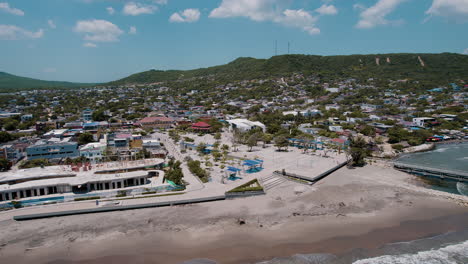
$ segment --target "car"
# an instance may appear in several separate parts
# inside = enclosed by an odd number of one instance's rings
[[[426,142],[439,142],[443,140],[440,138],[434,137],[430,137],[426,139]]]

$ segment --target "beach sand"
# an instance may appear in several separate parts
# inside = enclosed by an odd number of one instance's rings
[[[206,258],[222,263],[254,263],[279,257],[285,257],[299,253],[330,253],[340,255],[357,248],[374,249],[391,242],[406,241],[452,232],[461,232],[468,229],[468,198],[425,189],[414,185],[414,177],[392,169],[375,166],[368,166],[357,169],[341,169],[313,186],[305,186],[305,193],[296,194],[293,189],[301,184],[294,182],[287,182],[269,191],[267,195],[201,204],[74,216],[19,222],[8,220],[0,221],[0,263],[178,263],[197,258]],[[467,241],[468,237],[458,237]]]

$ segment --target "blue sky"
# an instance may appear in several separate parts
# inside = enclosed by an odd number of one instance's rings
[[[436,53],[443,52],[468,53],[468,0],[146,0],[0,0],[0,70],[18,75],[49,80],[62,80],[80,82],[105,82],[121,78],[133,73],[151,69],[189,69],[223,64],[240,57],[269,58],[275,54],[275,40],[278,44],[278,54],[287,54],[287,42],[291,43],[290,53],[328,55],[409,52],[421,52]]]

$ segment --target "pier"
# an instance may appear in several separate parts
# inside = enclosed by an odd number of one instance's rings
[[[443,169],[433,168],[417,165],[408,164],[399,162],[395,162],[393,167],[401,171],[407,172],[413,174],[424,176],[436,177],[442,179],[447,179],[455,181],[464,182],[468,182],[468,172],[462,171]]]

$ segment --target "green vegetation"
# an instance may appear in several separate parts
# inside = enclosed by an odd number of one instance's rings
[[[91,197],[87,197],[75,198],[74,201],[80,201],[93,200],[97,200],[101,198],[100,196],[93,196]]]
[[[184,176],[182,171],[181,166],[180,168],[181,162],[179,161],[174,161],[174,159],[171,159],[168,164],[169,170],[166,172],[165,177],[166,179],[171,181],[178,185],[182,185],[183,184],[182,180]]]
[[[0,171],[6,171],[10,169],[11,168],[11,164],[10,163],[7,159],[4,158],[0,158]]]
[[[190,171],[198,177],[199,177],[201,181],[205,183],[209,181],[209,176],[210,178],[209,172],[201,168],[201,162],[197,160],[191,160],[187,162],[187,166],[188,165]]]
[[[364,138],[359,136],[357,137],[350,137],[349,141],[350,143],[348,150],[348,153],[351,157],[351,165],[354,166],[364,166],[365,164],[365,158],[370,155],[370,150],[368,149],[368,145]]]
[[[239,58],[225,65],[217,66],[186,71],[172,70],[167,71],[153,70],[135,74],[109,84],[147,83],[185,79],[207,76],[214,76],[221,81],[230,81],[282,76],[296,72],[301,72],[305,74],[317,74],[324,80],[343,77],[357,78],[363,80],[374,77],[385,79],[407,79],[418,80],[424,83],[435,85],[449,82],[454,79],[468,79],[468,74],[466,70],[468,63],[468,56],[454,53],[430,54],[404,54],[381,54],[337,56],[293,55],[287,55],[275,56],[269,59]],[[382,63],[379,67],[375,63],[375,57],[391,57],[391,63]],[[424,61],[426,66],[422,67],[417,59],[419,55]]]
[[[230,193],[247,192],[252,191],[263,191],[263,187],[261,187],[257,179],[254,179],[231,190],[226,193]]]
[[[90,143],[94,141],[93,135],[91,133],[87,132],[86,133],[80,134],[78,138],[78,144],[83,145]]]
[[[126,197],[127,196],[127,192],[124,190],[120,190],[116,196],[117,197]]]
[[[17,76],[3,72],[0,72],[0,90],[3,92],[17,91],[19,89],[55,88],[80,87],[84,87],[93,85],[94,84],[74,83],[68,82],[48,81],[40,80],[29,78]]]
[[[393,143],[392,148],[398,151],[402,151],[404,147],[403,145],[399,144],[394,144]]]
[[[285,136],[279,136],[274,139],[275,145],[278,149],[278,151],[282,151],[284,147],[287,150],[289,143],[289,142]]]
[[[5,143],[15,139],[15,137],[11,134],[7,132],[3,131],[0,131],[0,143]]]
[[[410,132],[406,130],[402,127],[400,126],[396,126],[391,128],[387,131],[389,139],[388,142],[391,144],[399,143],[403,141],[407,141],[410,145],[414,146],[418,145],[423,144],[428,137],[432,136],[432,132],[429,130],[421,129]]]
[[[39,167],[51,166],[54,165],[50,163],[49,160],[45,159],[37,159],[33,160],[28,160],[23,163],[20,165],[19,166],[20,169],[26,169],[30,168]]]
[[[22,208],[23,206],[21,202],[22,201],[11,201],[11,203],[15,209]]]

